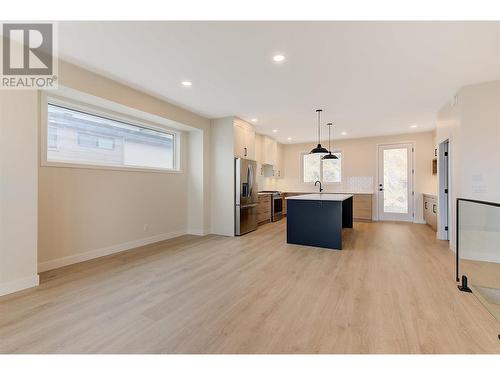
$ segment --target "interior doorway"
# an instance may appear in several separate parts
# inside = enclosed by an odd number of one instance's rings
[[[449,147],[450,149],[449,138],[438,145],[438,229],[437,238],[443,240],[450,240],[450,230],[449,226],[450,220],[450,168],[450,156]]]
[[[413,178],[414,172],[413,161],[414,147],[412,143],[402,143],[398,144],[384,144],[378,146],[378,216],[379,220],[403,221],[413,221],[414,215],[414,201]]]

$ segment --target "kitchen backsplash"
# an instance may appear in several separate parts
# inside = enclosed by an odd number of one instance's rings
[[[324,192],[337,192],[341,193],[345,192],[354,193],[364,193],[371,194],[374,190],[374,180],[372,176],[353,176],[349,177],[345,177],[343,183],[325,184],[323,186]],[[259,190],[281,190],[279,191],[301,192],[316,191],[319,187],[315,187],[313,183],[296,183],[298,181],[285,178],[281,179],[266,178],[262,177],[262,181],[258,181],[259,185]]]

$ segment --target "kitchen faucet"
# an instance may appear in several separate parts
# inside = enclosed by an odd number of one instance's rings
[[[323,191],[321,181],[317,180],[314,185],[315,187],[319,182],[319,192],[321,193]]]

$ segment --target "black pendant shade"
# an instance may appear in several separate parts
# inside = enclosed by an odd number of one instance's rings
[[[322,144],[318,144],[317,147],[313,148],[310,152],[312,154],[317,154],[315,153],[323,154],[327,154],[328,152],[329,151],[325,148],[320,145]]]
[[[331,153],[331,150],[327,155],[323,156],[322,159],[327,160],[335,160],[339,158],[335,155]]]
[[[331,153],[330,136],[331,132],[330,132],[332,124],[334,123],[327,123],[327,124],[329,131],[329,150],[327,154],[321,158],[324,160],[337,160],[338,158],[337,156]]]
[[[321,145],[320,140],[320,115],[322,111],[321,109],[316,110],[316,111],[318,115],[318,143],[317,147],[313,148],[310,152],[312,154],[328,154],[329,151]]]

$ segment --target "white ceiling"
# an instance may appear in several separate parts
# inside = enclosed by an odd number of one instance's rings
[[[62,58],[179,105],[209,118],[236,115],[245,119],[258,118],[257,130],[284,142],[314,141],[316,137],[316,108],[323,108],[323,122],[334,121],[334,138],[341,138],[340,131],[348,132],[345,138],[428,130],[435,128],[435,113],[462,85],[500,79],[500,22],[60,22],[59,27],[59,53]],[[272,55],[283,53],[287,60],[279,64],[272,61]],[[179,83],[184,80],[193,81],[192,87],[184,87]],[[419,125],[415,130],[409,125]],[[274,135],[271,129],[279,129]]]

